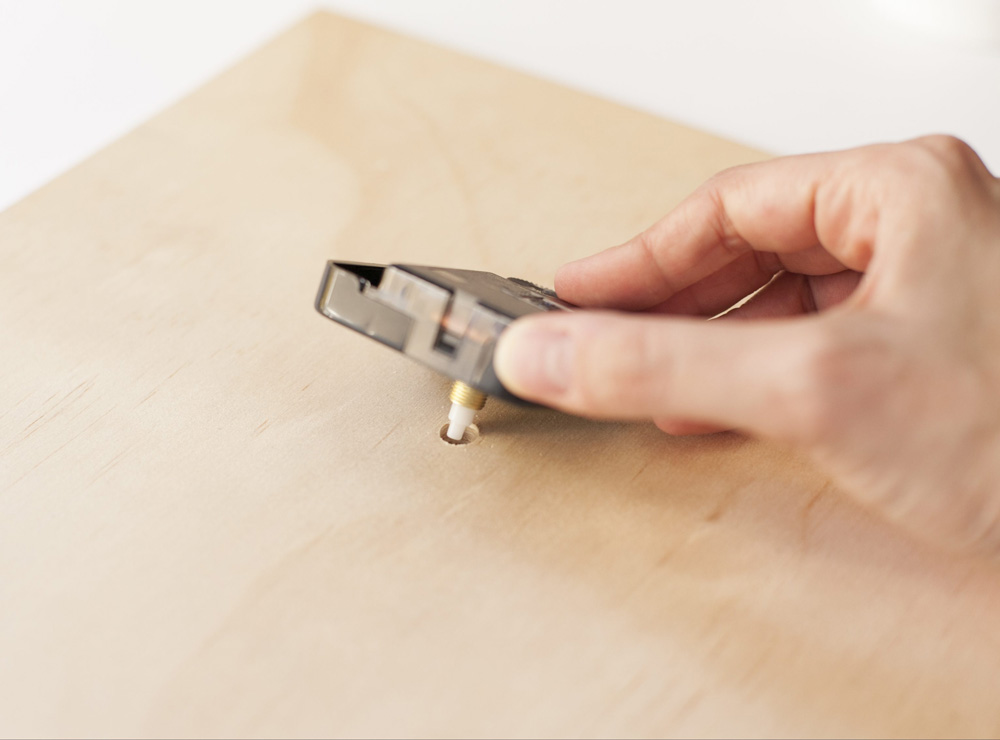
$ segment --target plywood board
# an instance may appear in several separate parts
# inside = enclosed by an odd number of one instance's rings
[[[858,508],[805,462],[778,447],[730,434],[674,440],[647,424],[594,423],[544,410],[487,405],[475,445],[450,447],[437,436],[447,412],[446,380],[314,314],[312,300],[326,258],[435,264],[487,270],[546,283],[560,263],[624,240],[656,219],[713,171],[763,156],[738,145],[432,46],[325,14],[311,17],[208,85],[0,216],[0,733],[19,736],[532,735],[994,735],[1000,732],[1000,576],[990,566],[925,550]]]

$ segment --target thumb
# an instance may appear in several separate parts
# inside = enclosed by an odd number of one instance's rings
[[[722,322],[670,317],[585,311],[562,314],[537,314],[517,320],[500,337],[493,362],[500,381],[517,396],[572,413],[593,417],[677,419],[725,428],[738,428],[792,441],[804,441],[822,416],[822,358],[827,355],[823,337],[829,336],[820,317],[748,322]]]

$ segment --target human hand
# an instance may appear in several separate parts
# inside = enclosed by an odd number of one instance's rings
[[[734,428],[796,445],[824,467],[842,488],[917,534],[951,545],[1000,549],[1000,184],[966,144],[949,136],[933,136],[905,143],[786,158],[729,169],[712,178],[663,219],[627,243],[562,267],[555,278],[559,296],[580,306],[641,313],[587,311],[533,315],[517,321],[500,338],[494,362],[501,381],[517,395],[566,411],[593,417],[652,419],[664,431],[676,434]],[[752,299],[716,320],[704,322],[766,284]]]

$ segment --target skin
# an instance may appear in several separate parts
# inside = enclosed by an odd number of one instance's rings
[[[518,321],[500,338],[494,362],[501,381],[517,395],[575,414],[598,418],[651,419],[667,433],[684,434],[734,429],[788,443],[806,452],[848,493],[919,536],[950,547],[1000,552],[1000,185],[969,146],[954,137],[932,136],[904,143],[785,158],[730,169],[713,177],[658,223],[625,244],[562,267],[556,275],[557,294],[572,303],[597,310],[531,316]],[[714,320],[705,322],[762,287],[749,301]]]

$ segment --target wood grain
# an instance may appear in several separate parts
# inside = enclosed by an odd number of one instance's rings
[[[1000,733],[1000,576],[993,566],[930,552],[864,512],[788,451],[734,435],[672,440],[650,426],[600,423],[490,403],[481,416],[482,438],[468,447],[447,446],[437,436],[447,412],[446,380],[317,316],[310,305],[326,258],[399,261],[484,269],[547,283],[559,263],[624,240],[656,219],[709,174],[763,155],[717,138],[422,43],[326,14],[311,17],[208,85],[0,216],[0,732],[6,736],[618,735],[995,735]]]

